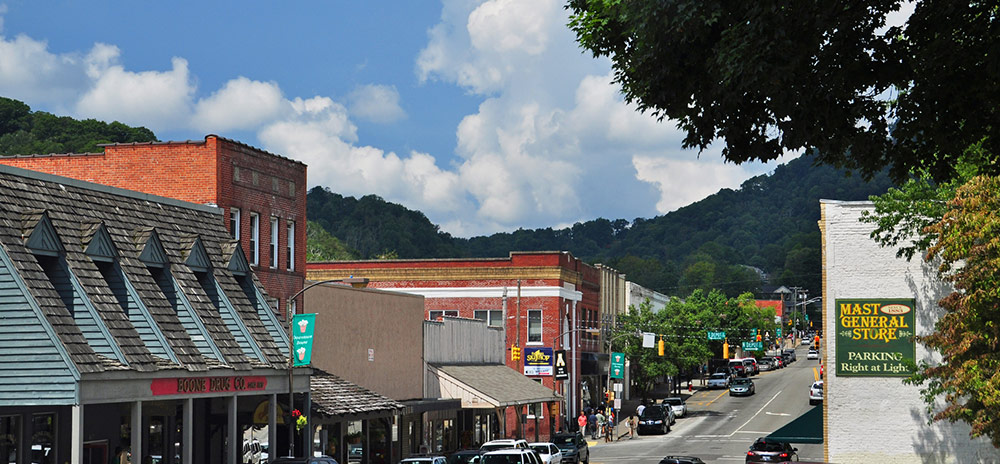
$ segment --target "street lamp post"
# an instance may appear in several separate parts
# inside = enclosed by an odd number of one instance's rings
[[[294,457],[294,442],[295,422],[291,415],[294,408],[294,398],[293,377],[294,349],[292,320],[295,310],[294,306],[288,305],[288,312],[286,316],[286,321],[288,324],[288,336],[289,342],[288,349],[289,355],[288,359],[289,409],[288,435],[289,447],[289,457]],[[303,288],[291,296],[286,301],[294,302],[301,295],[307,290],[319,285],[330,283],[347,283],[356,288],[365,287],[369,280],[366,278],[361,278],[347,277],[349,278],[333,279],[313,282]]]

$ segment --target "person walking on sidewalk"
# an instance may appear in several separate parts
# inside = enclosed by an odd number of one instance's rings
[[[581,434],[587,434],[587,418],[582,410],[577,420],[578,428]]]
[[[597,440],[597,435],[598,427],[597,417],[592,411],[588,417],[588,426],[591,437],[593,440]]]
[[[609,411],[606,419],[605,434],[605,442],[610,442],[614,441],[615,425],[614,419],[614,415],[613,411]]]
[[[597,419],[598,431],[597,438],[601,438],[605,430],[606,423],[606,419],[602,412],[598,411],[596,415]]]
[[[629,416],[628,420],[629,438],[633,439],[635,435],[636,425],[637,427],[637,421],[635,416]]]

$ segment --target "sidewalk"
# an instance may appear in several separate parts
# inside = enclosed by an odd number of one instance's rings
[[[621,419],[614,430],[615,441],[609,442],[605,442],[605,438],[601,437],[596,440],[592,440],[589,435],[585,436],[590,447],[611,444],[622,440],[629,441],[629,431],[627,425],[624,421],[631,415],[635,415],[635,410],[642,400],[638,399],[624,400],[620,414]],[[680,394],[676,395],[664,386],[657,388],[648,395],[651,402],[654,397],[658,402],[664,398],[678,396],[686,402],[690,398],[703,391],[713,391],[704,386],[700,385],[700,381],[697,379],[691,383],[692,390],[688,391],[686,382]],[[636,431],[635,439],[643,438]]]

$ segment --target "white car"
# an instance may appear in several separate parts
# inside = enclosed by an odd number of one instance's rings
[[[541,458],[535,451],[528,449],[517,449],[509,448],[488,452],[483,455],[480,460],[480,464],[542,464]]]
[[[817,350],[813,349],[809,349],[807,356],[807,359],[819,359],[819,355]]]
[[[810,343],[810,339],[806,338],[802,338],[801,343],[801,345],[809,345]]]
[[[403,459],[399,464],[447,464],[447,459],[442,456],[429,456],[427,457],[414,457]]]
[[[561,464],[562,460],[562,452],[555,444],[548,442],[538,442],[534,443],[529,443],[529,448],[538,453],[544,464]]]
[[[820,381],[815,381],[811,386],[809,392],[809,401],[811,405],[818,403],[823,401],[823,387],[824,383],[821,379]]]
[[[721,388],[725,389],[729,387],[730,381],[730,376],[724,373],[717,373],[711,375],[708,380],[707,388]]]
[[[676,397],[668,397],[663,400],[663,404],[670,407],[673,411],[675,417],[685,417],[687,409],[685,404],[682,398]]]
[[[481,446],[480,450],[484,453],[497,450],[510,449],[529,449],[528,444],[524,439],[498,439],[496,440],[492,440],[485,443]]]

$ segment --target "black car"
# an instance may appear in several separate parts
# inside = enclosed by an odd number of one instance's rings
[[[658,464],[706,464],[701,459],[697,457],[685,456],[665,456]]]
[[[656,433],[665,434],[670,431],[670,419],[664,409],[659,405],[652,405],[645,408],[638,418],[637,432],[641,435],[645,433]]]
[[[758,438],[750,448],[746,456],[745,463],[786,463],[798,461],[797,448],[793,448],[790,444],[768,441],[764,438]]]
[[[589,447],[587,441],[580,432],[575,433],[559,433],[552,435],[551,442],[557,446],[563,452],[562,463],[589,464]]]
[[[459,450],[447,456],[447,464],[468,464],[474,461],[478,462],[478,459],[474,459],[480,457],[482,453],[479,449],[471,449],[467,450]]]

